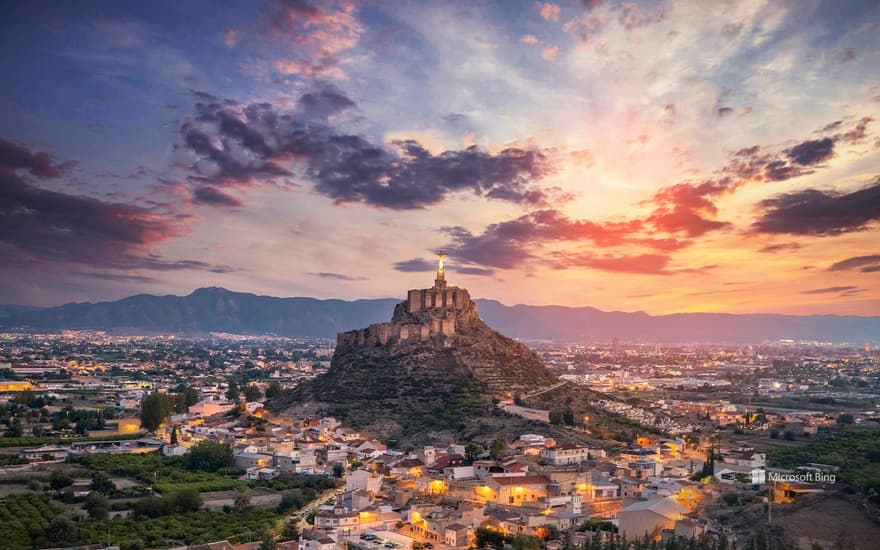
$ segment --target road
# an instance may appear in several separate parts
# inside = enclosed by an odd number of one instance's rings
[[[317,512],[321,505],[323,505],[325,501],[340,494],[344,491],[344,488],[333,488],[326,491],[295,512],[289,516],[289,519],[297,519],[300,521],[299,525],[300,529],[311,527],[306,524],[304,525],[306,516],[312,511]]]

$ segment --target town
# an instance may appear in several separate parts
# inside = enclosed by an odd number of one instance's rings
[[[784,525],[787,508],[820,497],[837,502],[844,483],[850,493],[876,494],[879,479],[869,470],[801,458],[797,451],[836,438],[850,438],[857,446],[878,442],[880,354],[870,347],[784,341],[740,348],[707,345],[651,346],[621,342],[587,345],[534,344],[560,383],[531,392],[494,395],[498,414],[528,418],[531,431],[500,434],[492,441],[466,441],[401,448],[325,416],[286,417],[264,406],[282,392],[327,371],[334,347],[326,340],[215,335],[209,339],[111,336],[102,332],[69,332],[53,335],[4,334],[0,346],[0,486],[3,490],[4,537],[0,548],[100,544],[121,547],[260,548],[270,540],[278,548],[317,550],[394,548],[447,550],[486,547],[503,540],[558,550],[583,547],[614,537],[662,541],[699,539],[732,545],[747,543],[755,525],[771,525],[771,510]],[[535,406],[568,386],[596,391],[592,415],[569,419],[565,411]],[[159,523],[186,509],[203,515],[199,521],[222,521],[224,528],[174,529]],[[605,419],[627,423],[634,431],[622,434],[602,432]],[[170,499],[190,491],[190,508],[175,508]],[[552,434],[571,432],[581,443],[557,440]],[[35,517],[15,515],[18,508]]]

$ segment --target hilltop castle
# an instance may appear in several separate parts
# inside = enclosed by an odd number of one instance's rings
[[[476,309],[467,290],[452,286],[448,286],[445,279],[444,254],[440,253],[434,284],[431,288],[408,290],[407,299],[396,306],[391,322],[373,324],[366,328],[337,334],[337,346],[389,346],[426,341],[432,339],[445,340],[455,335],[459,324],[477,317]]]

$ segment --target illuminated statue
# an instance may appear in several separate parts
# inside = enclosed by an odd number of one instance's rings
[[[444,263],[445,253],[441,251],[437,253],[438,261],[438,265],[436,273],[435,286],[437,288],[441,288],[445,287],[445,272]]]

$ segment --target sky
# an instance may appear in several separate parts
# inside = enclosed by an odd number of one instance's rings
[[[873,1],[581,1],[535,2],[253,1],[57,2],[5,2],[0,35],[0,303],[48,306],[74,301],[114,300],[136,293],[185,294],[205,285],[269,295],[351,299],[404,296],[407,289],[431,286],[437,250],[447,253],[447,280],[479,297],[515,304],[556,304],[628,311],[880,315],[880,4]]]

